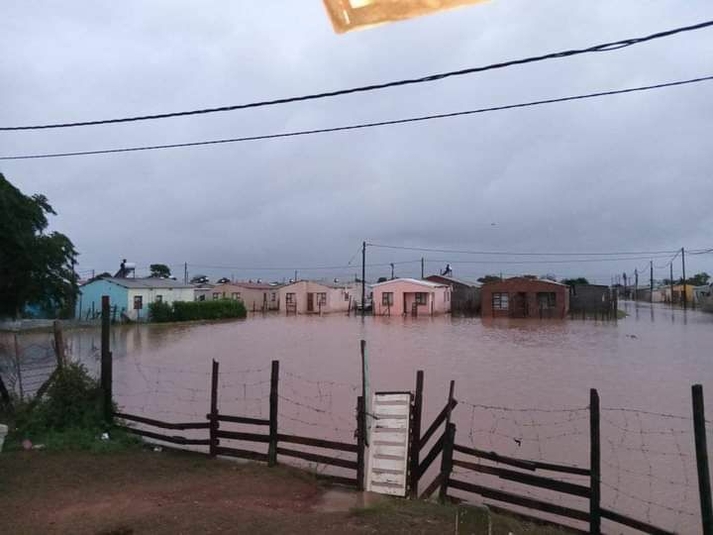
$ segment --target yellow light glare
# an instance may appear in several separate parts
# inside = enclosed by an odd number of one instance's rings
[[[343,33],[359,29],[363,29],[373,26],[426,15],[445,10],[457,8],[480,3],[486,0],[323,0],[324,4],[336,33]]]

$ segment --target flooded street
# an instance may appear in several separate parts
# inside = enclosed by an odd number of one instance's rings
[[[359,339],[367,339],[372,390],[414,390],[416,369],[425,371],[423,427],[428,426],[447,400],[449,380],[455,380],[455,396],[460,403],[452,415],[457,427],[456,442],[522,458],[588,466],[589,450],[588,404],[590,387],[598,389],[602,407],[603,505],[683,533],[693,532],[698,521],[697,487],[691,422],[691,384],[702,383],[708,396],[709,419],[713,419],[713,367],[710,363],[713,340],[713,315],[646,304],[620,303],[629,316],[617,322],[489,319],[446,317],[429,318],[318,316],[255,315],[243,321],[209,324],[116,326],[112,332],[116,400],[125,411],[172,421],[204,420],[208,411],[211,360],[220,361],[220,411],[228,414],[267,417],[271,359],[280,360],[280,431],[353,441],[355,403],[360,391]],[[67,345],[93,370],[98,370],[99,329],[80,329],[66,332]],[[21,346],[46,345],[49,334],[20,335]],[[586,500],[551,495],[554,502],[586,508]],[[493,487],[509,488],[500,481],[491,477]],[[549,491],[529,491],[543,499]]]

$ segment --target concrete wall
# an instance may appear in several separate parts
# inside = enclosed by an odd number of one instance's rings
[[[194,301],[194,289],[191,287],[187,288],[132,288],[128,289],[127,296],[128,308],[127,306],[126,316],[133,321],[147,320],[149,313],[149,304],[156,301],[157,296],[161,295],[161,300],[165,303],[170,304],[176,301]],[[134,309],[134,296],[142,296],[142,309]],[[118,320],[121,315],[117,315]]]
[[[347,312],[349,305],[350,289],[346,287],[336,288],[329,287],[313,281],[298,281],[298,282],[284,286],[279,289],[279,302],[280,310],[287,313],[307,314],[308,313],[318,313]],[[326,303],[320,307],[317,294],[326,293]],[[308,310],[308,295],[313,294],[312,301],[313,305],[312,310]],[[293,294],[293,305],[287,304],[288,294]]]
[[[499,317],[564,318],[569,310],[569,287],[561,284],[543,280],[517,277],[484,284],[481,289],[482,302],[481,303],[482,317]],[[550,293],[555,293],[555,306],[551,308],[541,309],[538,300],[538,293]],[[508,295],[508,309],[504,310],[493,309],[493,297],[494,293],[504,293]]]
[[[91,320],[92,314],[97,318],[101,313],[101,299],[103,295],[109,295],[111,306],[117,305],[117,311],[116,318],[120,318],[122,312],[126,312],[128,308],[128,294],[127,289],[111,282],[99,279],[86,284],[80,287],[80,292],[76,302],[75,315],[76,319],[86,319],[88,312]]]
[[[214,299],[217,293],[219,298],[234,299],[239,299],[244,303],[248,311],[262,311],[264,306],[266,310],[279,310],[279,288],[266,285],[262,287],[242,285],[238,283],[229,283],[214,286],[207,295],[206,299]]]
[[[593,312],[597,311],[606,310],[611,306],[611,294],[610,290],[607,286],[586,284],[576,284],[570,287],[570,309],[575,312],[583,311],[589,311]],[[644,292],[643,287],[638,291]]]
[[[440,286],[424,285],[411,281],[397,279],[373,286],[373,315],[395,315],[412,314],[413,308],[416,301],[416,293],[426,293],[426,303],[417,305],[417,315],[445,314],[451,311],[451,292],[450,287],[444,285]],[[389,306],[384,304],[384,293],[391,293],[393,297],[393,305]]]

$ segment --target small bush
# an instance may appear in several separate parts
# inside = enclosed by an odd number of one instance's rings
[[[226,299],[218,299],[220,300],[202,301],[177,301],[169,305],[165,303],[153,303],[150,305],[149,312],[151,320],[156,322],[208,320],[214,320],[234,318],[246,318],[247,311],[242,301]]]
[[[167,303],[163,302],[154,302],[149,304],[149,317],[150,321],[157,322],[169,322],[173,321],[173,310],[172,306]]]
[[[84,366],[78,363],[69,363],[56,373],[56,377],[41,400],[34,405],[26,403],[18,405],[14,417],[14,428],[7,442],[9,449],[20,446],[20,442],[27,438],[36,444],[43,444],[46,448],[58,450],[75,449],[88,449],[94,451],[109,451],[123,448],[137,442],[134,438],[119,430],[109,429],[103,419],[101,391],[98,382],[91,377]],[[99,439],[104,432],[109,432],[111,440],[105,441]]]

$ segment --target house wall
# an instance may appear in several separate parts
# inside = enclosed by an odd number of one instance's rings
[[[586,311],[596,312],[594,311],[608,310],[611,305],[611,293],[609,287],[602,285],[580,284],[575,284],[569,288],[570,296],[570,309],[575,312]]]
[[[140,321],[148,319],[149,311],[149,304],[156,301],[156,295],[161,295],[163,303],[170,304],[176,301],[194,301],[194,288],[190,287],[186,288],[130,288],[127,292],[127,307],[126,316],[133,321]],[[134,296],[142,296],[142,309],[134,309]]]
[[[426,305],[417,305],[417,315],[443,314],[451,311],[451,289],[446,286],[432,287],[396,279],[387,283],[378,284],[373,287],[373,315],[396,315],[411,314],[413,305],[416,300],[416,293],[424,293],[428,295]],[[387,292],[393,292],[393,306],[383,305],[383,295]]]
[[[476,314],[480,312],[481,302],[481,295],[480,288],[476,286],[463,284],[438,275],[433,275],[425,278],[425,280],[451,286],[451,312],[455,313],[472,314]]]
[[[233,299],[233,294],[239,294],[239,298],[245,305],[248,311],[259,311],[263,310],[263,304],[269,310],[279,310],[279,289],[275,287],[254,288],[243,286],[239,284],[220,284],[211,289],[206,298],[207,299],[213,299],[216,293],[220,295],[220,298]]]
[[[126,312],[128,305],[127,289],[108,281],[99,279],[86,284],[80,287],[75,310],[75,317],[78,319],[91,319],[100,315],[102,306],[101,301],[103,295],[108,295],[110,299],[110,306],[117,306],[117,319],[120,317],[122,312]]]
[[[334,288],[310,281],[298,281],[298,282],[284,286],[279,289],[279,306],[281,311],[290,312],[295,312],[299,314],[314,313],[319,313],[320,309],[317,297],[317,293],[326,293],[326,305],[322,305],[321,309],[321,313],[344,312],[348,311],[350,292],[349,288]],[[287,293],[295,293],[296,307],[288,309],[287,300]],[[308,312],[307,308],[308,296],[309,292],[314,294],[313,301],[314,306],[312,311]]]
[[[536,279],[513,278],[484,284],[481,289],[482,302],[481,307],[483,317],[521,317],[516,305],[516,301],[518,293],[525,293],[524,312],[528,315],[525,317],[540,318],[540,311],[537,300],[537,292],[553,292],[556,296],[555,308],[542,311],[545,317],[564,318],[569,310],[569,287],[564,285]],[[508,293],[509,308],[505,310],[493,310],[493,297],[494,293]]]

